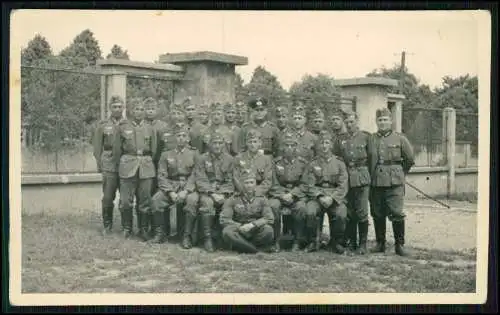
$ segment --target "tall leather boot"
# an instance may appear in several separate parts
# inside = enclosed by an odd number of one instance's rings
[[[292,247],[292,251],[296,252],[300,250],[301,244],[303,243],[304,239],[304,228],[303,219],[300,219],[294,218],[294,239]]]
[[[212,229],[213,216],[205,214],[201,214],[201,220],[203,232],[204,242],[204,247],[207,252],[214,252],[214,250],[211,233]]]
[[[317,246],[318,242],[317,237],[317,222],[316,217],[312,218],[308,218],[306,225],[305,232],[305,237],[307,245],[305,249],[306,252],[313,252],[317,250]]]
[[[345,247],[347,247],[350,251],[355,252],[357,248],[357,222],[353,219],[349,219],[346,224],[345,233]]]
[[[133,228],[133,214],[132,209],[128,209],[130,210],[123,210],[121,213],[121,217],[124,237],[127,239],[131,237],[132,236]]]
[[[163,225],[163,226],[165,238],[166,239],[168,240],[171,234],[171,226],[170,213],[170,209],[168,206],[165,210],[163,220],[164,218]]]
[[[373,248],[372,248],[371,252],[377,253],[381,253],[385,252],[386,248],[386,217],[379,219],[374,219],[374,224],[376,240],[377,245]]]
[[[104,208],[104,206],[102,210],[103,228],[103,235],[105,236],[111,233],[112,229],[113,221],[113,207],[109,208]]]
[[[363,221],[365,222],[358,222],[359,240],[359,255],[363,255],[367,253],[367,244],[368,226],[369,222],[367,221]]]
[[[140,238],[144,241],[148,241],[149,239],[148,226],[148,222],[147,217],[150,215],[147,213],[139,213],[140,220],[141,224],[139,232],[139,238]]]
[[[276,215],[275,218],[273,227],[274,233],[274,242],[273,246],[272,251],[277,253],[278,252],[281,250],[280,247],[280,243],[282,235],[281,230],[282,232],[281,226],[282,216],[280,215]]]
[[[152,226],[154,226],[154,236],[152,240],[153,243],[157,244],[161,244],[164,240],[164,226],[163,228],[164,220],[164,212],[154,212],[153,215],[153,222]]]
[[[148,237],[151,239],[155,236],[156,232],[155,221],[154,217],[154,213],[150,212],[146,217],[147,217],[148,235]]]
[[[403,220],[401,221],[393,221],[392,223],[395,242],[395,253],[400,256],[406,256],[408,255],[407,250],[406,252],[404,248],[405,238],[405,221]]]
[[[192,243],[191,234],[193,230],[194,220],[195,222],[195,217],[192,213],[186,212],[184,218],[184,224],[183,235],[182,244],[181,244],[184,249],[188,249],[192,248]]]
[[[181,206],[177,206],[176,211],[176,221],[177,239],[181,240],[180,241],[184,238],[185,220],[185,213]]]
[[[143,218],[141,214],[138,209],[138,205],[136,204],[134,207],[134,211],[136,215],[137,231],[137,236],[140,236],[141,230]]]
[[[345,251],[344,245],[345,229],[346,223],[345,225],[345,220],[343,220],[336,218],[333,222],[332,226],[333,228],[333,236],[332,251],[338,254],[343,254]]]

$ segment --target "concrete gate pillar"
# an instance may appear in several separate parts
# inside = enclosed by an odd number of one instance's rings
[[[235,67],[238,65],[248,65],[248,58],[241,56],[232,55],[213,52],[204,51],[203,52],[169,53],[160,55],[159,62],[163,64],[168,63],[183,67],[184,73],[184,79],[176,81],[174,93],[174,102],[181,102],[191,96],[193,104],[210,104],[215,102],[226,103],[235,101]]]
[[[356,108],[356,112],[359,118],[359,128],[372,133],[377,131],[376,122],[376,110],[388,106],[388,87],[398,86],[398,81],[392,79],[377,77],[364,77],[362,78],[358,78],[339,80],[335,80],[335,85],[341,88],[341,95],[344,97],[357,97]]]

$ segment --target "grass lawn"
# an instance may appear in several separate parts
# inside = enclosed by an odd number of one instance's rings
[[[104,239],[99,233],[101,219],[97,211],[79,210],[72,213],[59,213],[52,211],[22,214],[22,293],[88,293],[101,292],[124,293],[148,292],[157,293],[239,293],[248,292],[257,293],[280,292],[292,293],[371,292],[475,292],[475,251],[466,252],[427,250],[412,248],[412,258],[403,258],[395,255],[391,245],[386,254],[373,254],[365,256],[341,256],[323,251],[311,254],[284,252],[277,254],[265,254],[247,255],[225,252],[207,253],[200,249],[184,250],[177,244],[154,245],[142,243],[135,239],[124,240],[116,226],[116,233]],[[119,225],[118,213],[115,217],[115,226]]]

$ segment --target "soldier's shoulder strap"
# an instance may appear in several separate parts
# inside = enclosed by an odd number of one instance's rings
[[[365,130],[361,130],[361,133],[366,135],[369,136],[373,133],[371,133]]]

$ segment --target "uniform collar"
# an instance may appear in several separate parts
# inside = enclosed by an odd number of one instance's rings
[[[114,124],[116,125],[120,123],[122,120],[121,116],[120,118],[116,118],[110,117],[110,121]]]
[[[142,126],[143,125],[145,120],[143,120],[138,123],[134,120],[132,120],[132,124],[137,127],[140,126]]]
[[[185,151],[186,147],[182,147],[182,148],[177,147],[176,149],[177,153],[183,153]]]
[[[320,155],[318,156],[321,161],[328,162],[332,160],[333,159],[333,155],[324,156]]]
[[[295,157],[291,157],[293,158],[289,160],[285,157],[284,156],[282,160],[287,164],[293,164],[296,160],[296,158]]]
[[[253,124],[259,127],[265,127],[267,123],[267,120],[265,120],[261,123],[259,123],[261,124],[257,123],[254,119]]]
[[[377,135],[381,137],[386,137],[392,134],[392,130],[384,131],[379,130],[378,132],[377,130]]]
[[[305,131],[305,128],[300,128],[302,129],[292,129],[294,133],[298,135],[300,137],[302,137],[305,133],[306,129]]]
[[[224,154],[222,151],[218,156],[214,155],[216,154],[210,153],[210,156],[212,160],[216,160],[217,161],[222,159]]]

